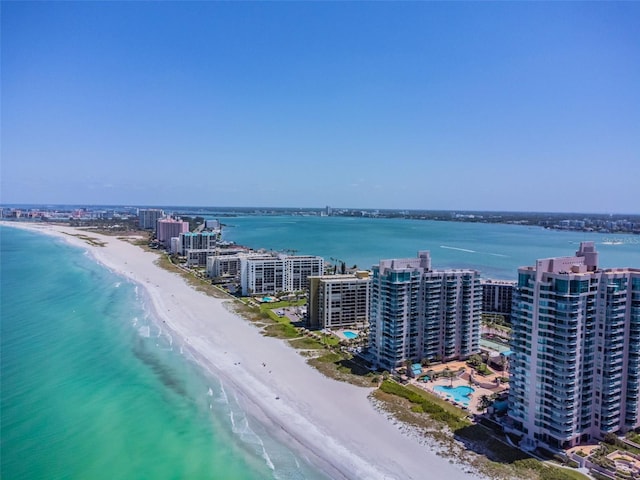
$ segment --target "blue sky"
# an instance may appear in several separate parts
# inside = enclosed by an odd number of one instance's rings
[[[420,209],[569,211],[639,213],[640,193],[640,2],[528,2],[524,3],[404,2],[195,2],[1,2],[2,132],[1,203],[170,204],[174,205],[397,208]]]

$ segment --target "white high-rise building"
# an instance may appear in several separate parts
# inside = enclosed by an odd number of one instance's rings
[[[178,249],[177,254],[186,256],[189,250],[210,250],[213,255],[218,243],[220,240],[220,236],[219,232],[211,232],[205,231],[203,232],[187,232],[179,234]]]
[[[316,256],[289,256],[281,255],[276,257],[267,255],[260,257],[250,256],[241,258],[241,284],[243,296],[258,295],[305,290],[308,288],[308,276],[321,275],[324,270],[324,258]]]
[[[241,269],[241,258],[250,255],[239,251],[234,251],[230,254],[227,250],[222,250],[218,253],[207,257],[206,266],[206,272],[208,277],[215,278],[219,278],[223,277],[240,279]]]
[[[598,269],[598,257],[593,242],[582,242],[575,256],[538,260],[534,266],[520,268],[513,301],[510,370],[509,414],[515,431],[521,433],[523,447],[541,445],[553,449],[565,449],[593,439],[599,439],[608,433],[622,433],[640,426],[640,269]]]
[[[424,358],[443,361],[466,358],[479,351],[480,326],[482,293],[479,272],[472,270],[431,270],[431,259],[428,251],[420,251],[417,258],[382,260],[379,265],[373,267],[370,319],[370,349],[379,367],[392,370],[403,365],[407,360],[419,361]]]

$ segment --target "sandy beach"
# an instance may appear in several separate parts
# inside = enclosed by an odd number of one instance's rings
[[[24,228],[59,237],[88,252],[100,263],[143,287],[152,303],[157,319],[172,333],[174,341],[188,349],[202,366],[238,392],[250,413],[271,428],[274,434],[309,458],[332,478],[363,479],[446,479],[453,480],[479,477],[468,472],[468,467],[449,463],[448,459],[438,456],[427,443],[407,433],[384,413],[377,410],[368,398],[372,390],[329,379],[308,365],[301,354],[281,340],[263,336],[254,325],[230,311],[225,304],[226,300],[210,297],[193,289],[179,276],[154,265],[157,255],[118,238],[63,226],[2,222],[6,226]],[[74,235],[87,235],[99,239],[105,246],[92,246]]]

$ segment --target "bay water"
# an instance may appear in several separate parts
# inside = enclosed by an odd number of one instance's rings
[[[0,227],[1,291],[1,451],[0,478],[13,480],[26,479],[251,479],[276,478],[280,479],[325,478],[321,473],[292,450],[271,436],[268,430],[251,416],[241,397],[197,366],[185,349],[153,320],[143,294],[136,286],[98,264],[82,250],[53,237],[7,227]]]
[[[419,250],[430,250],[433,268],[472,268],[480,270],[482,277],[501,279],[516,279],[519,266],[535,265],[536,259],[574,255],[581,241],[594,241],[600,254],[600,266],[605,267],[640,267],[640,239],[639,235],[552,230],[532,226],[402,219],[304,216],[241,216],[220,219],[224,225],[222,238],[253,248],[262,248],[290,253],[318,255],[333,263],[344,261],[349,268],[354,265],[367,270],[382,259],[415,257]]]

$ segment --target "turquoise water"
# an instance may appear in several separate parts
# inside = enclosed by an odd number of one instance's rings
[[[274,439],[271,431],[246,414],[242,398],[213,378],[205,375],[175,340],[156,325],[136,287],[96,264],[81,251],[49,237],[0,226],[1,386],[1,479],[196,479],[319,478],[321,474],[286,446]],[[573,254],[581,240],[595,240],[604,266],[640,266],[640,237],[615,235],[625,241],[617,245],[605,244],[613,235],[553,231],[519,226],[390,219],[359,219],[335,217],[242,217],[225,219],[224,239],[258,248],[295,249],[298,253],[315,254],[368,268],[382,258],[414,256],[419,249],[430,249],[434,267],[478,267],[486,277],[515,278],[517,266],[533,264],[536,258]]]
[[[242,398],[212,377],[206,376],[176,341],[154,323],[136,286],[109,272],[79,250],[46,236],[0,226],[1,294],[1,479],[193,479],[322,478],[314,468],[272,437],[269,431],[245,412]]]
[[[469,395],[476,391],[472,387],[466,386],[451,387],[449,386],[438,385],[434,387],[434,390],[442,393],[449,397],[451,397],[455,402],[466,405],[468,406],[470,401]]]
[[[349,339],[354,339],[358,337],[358,334],[354,332],[350,331],[344,331],[343,333],[346,338]]]
[[[226,226],[223,230],[224,239],[254,248],[263,248],[277,250],[296,250],[298,254],[320,255],[328,261],[335,259],[346,262],[347,266],[357,265],[361,268],[369,268],[381,259],[414,257],[418,250],[431,250],[432,268],[478,268],[485,278],[516,279],[518,266],[533,265],[538,258],[574,255],[580,241],[595,241],[600,255],[600,264],[604,267],[640,267],[640,236],[547,230],[542,228],[513,225],[394,219],[302,216],[248,216],[222,219]],[[622,243],[612,245],[612,240]]]

